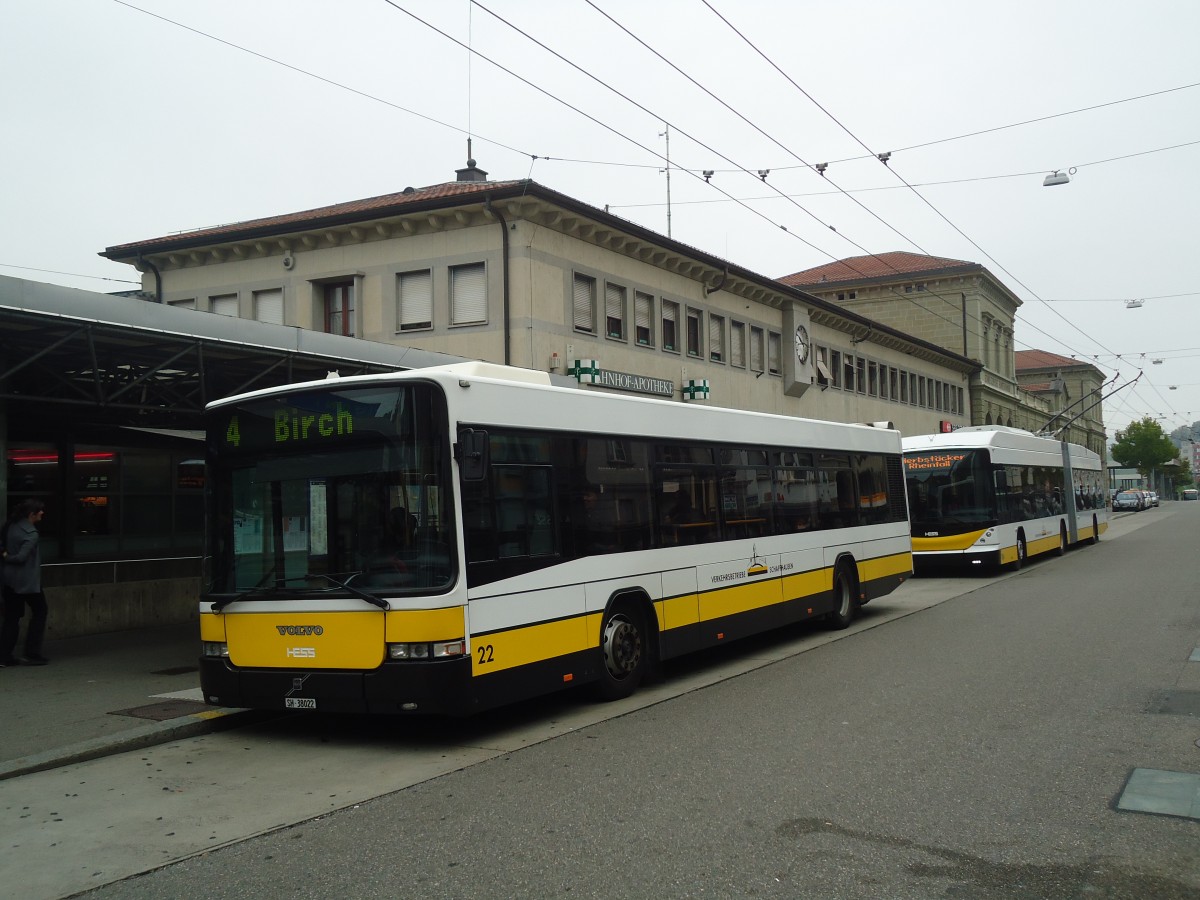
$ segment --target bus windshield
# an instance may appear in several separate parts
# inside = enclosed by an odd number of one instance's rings
[[[913,536],[950,535],[989,526],[997,521],[989,454],[985,449],[950,449],[937,451],[905,453],[904,461],[909,508]]]
[[[211,496],[208,538],[210,593],[253,593],[256,597],[288,593],[336,590],[340,584],[372,596],[437,592],[449,589],[455,570],[448,436],[444,398],[435,386],[420,383],[382,387],[333,388],[275,395],[212,410],[208,424]]]

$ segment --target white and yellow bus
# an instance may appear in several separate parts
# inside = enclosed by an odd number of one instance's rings
[[[1002,426],[972,426],[949,433],[904,437],[903,447],[914,556],[916,564],[943,563],[993,567],[1008,566],[1019,568],[1027,558],[1043,553],[1061,553],[1079,541],[1097,542],[1108,526],[1104,474],[1100,456],[1084,447],[1034,435],[1028,431]]]
[[[606,699],[628,695],[656,662],[791,623],[821,618],[845,628],[863,603],[888,593],[910,576],[912,567],[899,434],[887,429],[813,421],[551,386],[545,373],[474,363],[400,373],[327,380],[244,394],[208,407],[208,557],[200,612],[202,689],[207,703],[235,707],[394,713],[466,713],[585,683]]]

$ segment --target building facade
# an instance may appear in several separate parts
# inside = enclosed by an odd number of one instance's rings
[[[631,391],[665,398],[836,421],[893,423],[907,433],[926,433],[971,422],[969,385],[979,366],[960,353],[712,256],[530,181],[490,181],[471,161],[456,181],[333,206],[111,247],[102,255],[138,267],[146,293],[171,306],[336,333],[550,372],[590,389]]]
[[[1015,353],[1017,378],[1023,390],[1046,401],[1056,414],[1046,427],[1070,442],[1085,446],[1106,458],[1106,434],[1102,411],[1102,401],[1105,376],[1097,367],[1087,362],[1041,350],[1022,350]]]
[[[1040,432],[1079,396],[1098,388],[1104,379],[1095,367],[1039,351],[1014,351],[1015,318],[1022,301],[982,265],[967,261],[903,252],[850,258],[785,276],[780,282],[804,289],[825,300],[975,360],[979,365],[969,384],[971,425],[999,424]],[[1102,408],[1097,406],[1070,428],[1070,439],[1104,455]],[[1045,378],[1049,356],[1057,360],[1050,368],[1070,362],[1065,378]]]

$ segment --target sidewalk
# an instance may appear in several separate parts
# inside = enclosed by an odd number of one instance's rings
[[[46,642],[45,653],[51,664],[44,666],[15,666],[0,670],[0,780],[20,775],[242,724],[260,714],[203,705],[199,689],[197,659],[200,647],[197,627],[191,623]]]

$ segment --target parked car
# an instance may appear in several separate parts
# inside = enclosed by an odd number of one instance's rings
[[[1112,503],[1113,512],[1122,510],[1129,511],[1138,511],[1144,508],[1142,498],[1137,491],[1127,490],[1129,491],[1120,491],[1114,495]]]
[[[1147,508],[1151,507],[1159,507],[1159,500],[1157,492],[1153,491],[1145,491]]]

